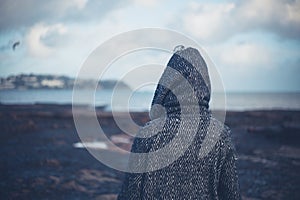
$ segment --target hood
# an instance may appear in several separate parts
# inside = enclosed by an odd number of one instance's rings
[[[198,108],[200,109],[199,112],[208,111],[210,98],[211,94],[211,89],[209,76],[207,66],[203,58],[197,49],[189,47],[175,52],[170,59],[160,79],[155,92],[150,112],[150,117],[152,120],[166,114],[168,116],[172,114],[180,114],[182,106],[185,106],[191,109]],[[196,101],[191,101],[192,97],[196,97]]]

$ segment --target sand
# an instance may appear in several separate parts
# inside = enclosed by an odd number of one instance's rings
[[[84,148],[80,148],[80,141],[75,128],[70,105],[40,105],[0,105],[0,124],[1,160],[0,167],[1,171],[0,180],[0,199],[115,199],[120,187],[124,173],[107,167],[97,160]],[[272,110],[274,111],[261,111],[227,112],[226,124],[232,128],[232,135],[238,154],[238,171],[243,199],[300,199],[300,111]],[[115,123],[111,114],[100,109],[97,112],[99,121],[111,141],[124,149],[130,149],[132,138],[124,134]],[[148,121],[148,114],[141,112],[131,114],[135,122],[141,125]],[[94,145],[101,151],[117,151],[113,147],[99,143]],[[137,130],[133,127],[127,127],[133,131]],[[117,114],[122,118],[122,113]],[[82,107],[83,110],[88,108]]]

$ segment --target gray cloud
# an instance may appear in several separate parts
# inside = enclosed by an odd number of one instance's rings
[[[296,39],[300,39],[300,0],[275,0],[277,1],[268,0],[262,1],[256,0],[244,1],[236,4],[236,11],[237,12],[233,13],[238,22],[242,27],[243,30],[252,29],[265,30],[273,32],[283,37]]]
[[[263,0],[265,1],[257,0],[244,0],[242,1],[236,1],[224,3],[191,3],[187,8],[184,16],[179,16],[184,28],[203,42],[216,42],[224,40],[238,34],[253,31],[265,31],[277,34],[283,38],[295,39],[300,40],[300,0]]]
[[[126,1],[116,0],[109,1],[105,1],[89,0],[84,4],[85,0],[79,1],[65,1],[55,0],[47,1],[31,0],[15,1],[5,0],[1,0],[0,3],[0,32],[6,31],[10,31],[19,29],[26,28],[40,22],[47,23],[67,22],[72,23],[72,22],[89,21],[96,21],[100,20],[110,11],[115,8],[125,5]],[[78,3],[83,2],[80,4]]]

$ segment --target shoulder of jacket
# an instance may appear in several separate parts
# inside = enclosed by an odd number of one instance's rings
[[[227,151],[233,149],[231,150],[235,150],[234,146],[232,142],[231,135],[231,130],[228,126],[217,119],[213,117],[211,117],[211,119],[210,123],[212,123],[219,128],[216,129],[220,131],[219,136],[218,144],[223,150]]]

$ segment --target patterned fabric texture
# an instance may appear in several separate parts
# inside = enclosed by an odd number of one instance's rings
[[[169,151],[162,156],[158,157],[154,156],[144,159],[134,157],[130,158],[129,164],[129,168],[140,169],[140,173],[126,173],[124,182],[121,191],[118,196],[118,200],[167,199],[165,200],[178,199],[228,199],[230,200],[241,199],[239,189],[236,167],[236,155],[234,147],[231,141],[229,128],[212,116],[209,110],[209,105],[211,90],[209,76],[206,64],[204,60],[197,49],[188,47],[180,50],[173,54],[168,63],[166,68],[161,77],[154,95],[150,112],[150,121],[139,132],[134,140],[131,151],[133,153],[150,153],[155,152],[171,143]],[[157,169],[160,163],[173,159],[175,154],[176,157],[173,162],[161,168]],[[186,141],[186,138],[191,138],[188,146],[182,144],[180,141]],[[204,150],[203,156],[199,155],[200,149]],[[186,86],[185,82],[187,82],[192,92]],[[177,137],[177,142],[171,142]],[[208,144],[213,144],[210,148]],[[204,142],[207,139],[208,143]]]

